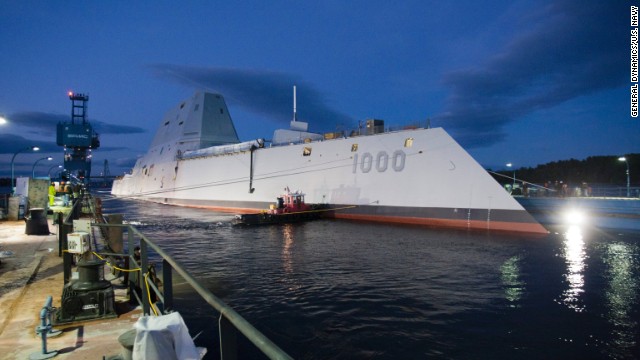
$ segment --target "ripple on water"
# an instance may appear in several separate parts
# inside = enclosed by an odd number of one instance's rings
[[[640,283],[639,255],[640,233],[607,232],[581,228],[578,234],[557,226],[547,238],[530,239],[475,233],[336,221],[317,221],[303,224],[252,228],[230,227],[231,215],[195,209],[137,203],[133,208],[121,207],[128,221],[143,223],[143,231],[182,264],[207,287],[294,357],[310,359],[341,358],[472,358],[481,352],[484,358],[582,358],[597,357],[632,358],[638,354]],[[176,293],[177,302],[194,331],[205,330],[204,339],[215,339],[217,317],[184,285]]]

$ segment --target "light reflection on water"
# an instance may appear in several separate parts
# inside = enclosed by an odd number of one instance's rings
[[[526,290],[526,284],[522,279],[520,264],[522,257],[521,255],[515,255],[503,263],[501,267],[501,279],[505,293],[505,298],[509,303],[509,307],[520,307],[519,302],[523,296]]]
[[[286,224],[282,226],[282,230],[284,243],[282,252],[283,264],[286,274],[293,274],[292,259],[292,246],[294,241],[293,236],[293,230],[291,224]]]
[[[567,266],[567,270],[564,276],[568,284],[568,288],[562,293],[562,302],[568,307],[579,312],[585,310],[585,306],[580,297],[584,290],[585,281],[584,278],[586,252],[581,228],[577,225],[571,225],[564,234],[564,256]]]
[[[616,354],[625,353],[637,345],[638,335],[638,317],[639,283],[638,276],[640,271],[639,266],[639,248],[637,244],[629,244],[620,242],[606,243],[602,261],[606,267],[605,277],[607,281],[605,293],[608,309],[607,318],[613,327],[613,341],[616,345],[611,348]]]

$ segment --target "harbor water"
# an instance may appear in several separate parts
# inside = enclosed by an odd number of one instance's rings
[[[114,200],[104,196],[105,213],[119,213],[178,260],[200,281],[295,359],[629,359],[640,358],[640,230],[638,217],[615,218],[611,227],[601,220],[596,227],[588,218],[578,223],[544,215],[545,226],[550,230],[549,236],[531,237],[329,220],[321,220],[298,224],[248,228],[230,226],[231,214],[127,200]],[[184,316],[192,334],[202,331],[195,344],[210,348],[206,358],[217,359],[217,314],[184,284],[177,284],[176,307]],[[259,352],[241,338],[239,358],[260,358]]]

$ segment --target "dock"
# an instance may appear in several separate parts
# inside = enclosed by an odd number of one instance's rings
[[[118,216],[102,216],[100,201],[85,193],[71,206],[48,218],[42,208],[32,208],[26,221],[4,221],[0,222],[0,319],[0,357],[14,359],[95,359],[118,360],[131,358],[131,351],[144,353],[148,359],[157,358],[155,351],[175,351],[193,358],[202,357],[209,351],[219,352],[221,359],[236,359],[238,351],[238,336],[242,335],[268,358],[286,360],[292,358],[223,301],[202,285],[174,259],[155,243],[130,224],[122,224],[117,221]],[[217,332],[204,336],[211,336],[217,344],[209,348],[199,347],[184,337],[188,330],[179,314],[179,306],[174,305],[174,273],[187,284],[210,306],[211,315],[218,317],[219,327]],[[128,270],[102,261],[100,243],[108,243],[103,256],[129,259]],[[149,252],[155,253],[162,261],[160,281],[156,282],[155,272],[148,259]],[[171,338],[182,337],[180,341],[184,346],[174,348],[166,341],[168,321],[172,323]],[[126,252],[122,252],[119,235],[108,230],[122,228],[126,239]],[[73,260],[72,255],[77,257],[77,275],[72,272]],[[136,271],[137,276],[118,276],[129,271]],[[88,246],[89,234],[94,238],[95,246]],[[124,341],[130,348],[126,350],[119,340],[124,334]],[[49,334],[45,344],[42,332]],[[158,300],[152,303],[152,292]],[[57,219],[58,225],[53,225],[52,218]],[[180,330],[182,335],[172,333]],[[139,328],[133,331],[135,323]]]
[[[63,273],[63,260],[58,254],[57,226],[49,220],[50,235],[25,235],[25,221],[0,221],[0,250],[13,252],[11,257],[1,259],[0,268],[0,354],[7,359],[29,359],[32,354],[42,352],[42,340],[35,330],[40,323],[40,312],[48,296],[53,296],[53,307],[60,308],[61,297],[64,284]],[[47,352],[57,351],[56,359],[97,359],[117,357],[124,350],[118,341],[118,337],[131,328],[142,314],[141,306],[134,307],[129,304],[125,286],[117,279],[112,281],[114,288],[118,317],[114,318],[75,322],[58,326],[54,325],[54,329],[63,331],[59,336],[47,338]],[[110,274],[105,274],[105,278],[109,279]]]

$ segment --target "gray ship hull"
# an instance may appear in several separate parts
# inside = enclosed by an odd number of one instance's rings
[[[111,194],[169,204],[239,212],[255,212],[267,208],[286,187],[307,193],[307,202],[323,204],[343,209],[333,212],[336,218],[443,227],[531,233],[548,233],[545,229],[482,168],[470,155],[441,128],[419,129],[377,133],[365,136],[345,136],[329,139],[299,130],[291,130],[287,135],[291,141],[267,147],[260,142],[239,143],[229,117],[196,116],[191,112],[196,108],[221,109],[214,114],[228,114],[221,95],[197,94],[191,99],[166,116],[148,154],[140,159],[131,173],[114,182]],[[207,127],[228,130],[217,134],[207,132]],[[199,129],[199,137],[190,137],[194,128]],[[185,129],[193,121],[200,126]],[[185,117],[179,110],[186,108]],[[221,143],[215,144],[216,135]]]

